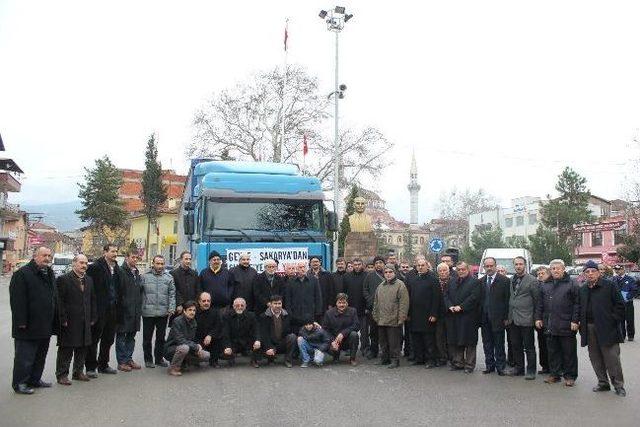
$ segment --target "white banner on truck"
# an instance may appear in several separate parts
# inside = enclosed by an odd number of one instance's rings
[[[264,262],[268,259],[273,259],[278,261],[278,271],[281,272],[285,271],[285,267],[290,264],[295,267],[299,261],[308,262],[309,256],[307,247],[294,247],[292,248],[254,248],[232,249],[227,249],[227,267],[231,268],[239,264],[240,259],[243,254],[249,254],[251,266],[255,268],[259,273],[264,271]]]

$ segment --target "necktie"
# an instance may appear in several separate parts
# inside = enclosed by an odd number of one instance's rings
[[[492,283],[491,276],[487,276],[487,284],[489,287]]]

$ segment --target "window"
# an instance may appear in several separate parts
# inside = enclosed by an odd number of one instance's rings
[[[591,242],[593,247],[598,246],[602,246],[603,241],[602,240],[602,232],[593,232],[591,233],[592,237]]]
[[[513,225],[513,219],[511,218],[505,218],[505,227],[508,228],[512,227]]]
[[[423,245],[424,243],[424,237],[420,237],[419,239],[420,245]]]
[[[529,214],[528,219],[529,224],[536,224],[537,222],[537,214],[533,213],[534,214]]]
[[[174,221],[173,226],[173,234],[177,234],[178,232],[178,221],[176,221],[178,220]]]
[[[516,217],[516,226],[523,226],[524,224],[524,216],[520,216]]]
[[[614,230],[614,244],[616,245],[625,243],[624,242],[624,240],[626,236],[626,230],[622,229],[618,230]]]
[[[399,236],[397,238],[397,243],[400,244],[402,243],[402,238],[403,237]]]

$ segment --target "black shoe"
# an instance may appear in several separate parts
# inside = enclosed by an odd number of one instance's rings
[[[292,368],[292,362],[288,360],[287,361],[286,359],[284,363],[287,368]]]
[[[400,367],[400,363],[398,359],[391,361],[390,364],[386,367],[389,369],[393,369],[398,368]]]
[[[458,366],[453,365],[448,369],[451,371],[457,371],[462,370],[465,368]]]
[[[542,369],[538,371],[538,374],[541,375],[548,375],[550,374],[550,370],[548,369]]]
[[[629,337],[628,340],[629,341],[631,342],[634,341],[634,337]]]
[[[155,365],[161,367],[168,367],[169,365],[170,364],[163,359],[156,361]]]
[[[536,376],[537,375],[533,372],[529,373],[528,372],[525,376],[525,380],[535,380]]]
[[[104,374],[117,374],[117,370],[114,369],[108,366],[106,366],[106,367],[98,369],[98,372]]]
[[[488,368],[482,371],[483,374],[489,374],[493,372],[494,372],[495,369],[493,368]]]
[[[98,377],[96,370],[87,370],[86,374],[87,376],[88,377],[92,379],[97,379]]]
[[[622,387],[615,389],[615,394],[621,397],[626,397],[626,392],[624,388]]]
[[[473,369],[467,368],[465,368],[464,371],[466,374],[470,374],[473,373]]]
[[[145,361],[145,367],[148,368],[155,368],[155,366],[152,361]]]
[[[26,384],[18,384],[18,386],[14,389],[15,393],[20,394],[29,395],[34,394],[34,389],[30,387]]]
[[[505,376],[505,371],[503,370],[497,370],[497,374],[500,376]]]
[[[591,390],[594,392],[602,392],[609,391],[611,390],[610,385],[600,384],[599,384]]]
[[[33,384],[28,384],[29,387],[36,388],[48,388],[52,387],[52,383],[46,382],[41,380],[37,383]]]
[[[514,370],[511,370],[504,373],[507,375],[510,376],[523,376],[525,375],[523,371]]]
[[[391,363],[391,361],[389,360],[381,360],[374,363],[376,365],[390,365]]]

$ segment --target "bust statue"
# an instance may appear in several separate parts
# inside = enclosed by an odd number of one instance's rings
[[[366,201],[364,198],[359,196],[354,199],[355,213],[349,216],[349,221],[351,232],[362,233],[372,232],[372,224],[371,217],[365,213]]]

